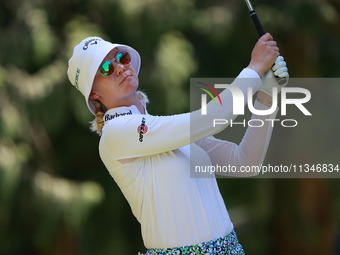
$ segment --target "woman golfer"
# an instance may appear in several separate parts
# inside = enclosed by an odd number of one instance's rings
[[[88,108],[96,117],[94,127],[101,135],[99,149],[101,158],[113,178],[120,188],[131,207],[133,214],[141,224],[142,236],[147,250],[146,254],[245,254],[238,241],[215,178],[190,178],[190,163],[197,166],[208,165],[231,165],[237,167],[259,165],[263,161],[271,135],[272,128],[267,124],[260,128],[249,127],[240,145],[215,139],[211,136],[221,131],[223,127],[212,128],[212,119],[234,119],[232,108],[232,94],[228,88],[219,94],[223,103],[223,107],[216,107],[213,102],[207,104],[208,115],[202,115],[201,110],[172,116],[155,116],[148,113],[146,107],[147,99],[145,95],[137,90],[139,83],[138,78],[141,62],[138,52],[129,46],[110,43],[98,37],[88,37],[76,46],[69,62],[68,77],[72,84],[84,95]],[[288,78],[286,64],[279,55],[279,50],[270,34],[265,34],[256,44],[253,50],[249,66],[241,71],[232,84],[237,87],[246,95],[249,86],[255,92],[259,89],[254,107],[260,110],[270,109],[271,103],[270,93],[263,92],[261,76],[275,64],[273,68],[278,76]],[[277,110],[270,116],[255,116],[251,118],[262,119],[275,118]],[[247,173],[233,173],[242,177]]]

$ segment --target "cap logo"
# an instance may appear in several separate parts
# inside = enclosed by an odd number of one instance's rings
[[[75,78],[75,86],[79,91],[78,80],[79,80],[80,68],[77,68]]]
[[[87,50],[89,46],[90,45],[94,45],[98,43],[97,41],[101,41],[101,39],[97,38],[93,39],[91,39],[85,42],[85,45],[83,46],[83,50]]]

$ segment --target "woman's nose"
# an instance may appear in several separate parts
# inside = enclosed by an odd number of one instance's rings
[[[126,70],[126,67],[122,64],[116,61],[114,62],[115,66],[116,71],[115,69],[116,76],[117,75],[119,75]]]

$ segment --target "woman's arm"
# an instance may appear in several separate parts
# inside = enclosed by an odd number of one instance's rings
[[[176,149],[218,133],[228,126],[226,125],[219,125],[213,128],[213,123],[215,119],[225,119],[232,120],[237,117],[233,114],[233,95],[229,89],[226,89],[220,93],[220,97],[223,103],[223,107],[216,107],[213,101],[207,104],[208,115],[202,115],[200,110],[189,113],[170,116],[157,116],[133,114],[133,115],[119,117],[112,120],[104,126],[101,141],[101,149],[105,149],[111,154],[113,159],[124,159],[138,157],[160,153]],[[266,34],[259,39],[253,50],[251,61],[248,67],[242,71],[232,84],[240,89],[247,99],[248,88],[252,87],[253,95],[262,85],[260,75],[271,67],[279,53],[276,44],[270,34]],[[147,125],[147,132],[143,132],[143,139],[140,139],[140,135],[137,130],[140,125]]]
[[[263,163],[268,148],[272,132],[272,122],[265,120],[268,119],[275,119],[278,109],[274,113],[269,116],[263,116],[253,115],[251,119],[261,119],[264,124],[262,127],[248,127],[244,136],[240,144],[238,146],[237,144],[221,140],[210,137],[197,142],[196,144],[198,145],[207,152],[212,162],[212,165],[221,167],[225,166],[236,167],[236,172],[229,172],[215,173],[219,175],[230,176],[253,176],[259,174],[254,171]],[[260,110],[267,110],[270,106],[269,104],[271,97],[264,93],[257,96],[268,104],[266,106],[258,102],[255,103],[255,107]],[[251,172],[244,172],[246,166],[248,170],[253,169]]]
[[[101,147],[106,149],[110,153],[114,159],[122,159],[138,157],[160,153],[176,149],[215,134],[225,129],[228,125],[218,125],[213,128],[213,123],[214,119],[227,119],[229,120],[237,118],[233,113],[233,96],[230,90],[226,89],[219,94],[223,103],[223,107],[216,107],[213,101],[207,104],[208,115],[202,115],[200,110],[189,113],[167,116],[157,116],[137,114],[116,117],[104,125],[101,140]],[[250,69],[244,69],[232,84],[241,89],[245,96],[249,87],[253,87],[254,92],[261,86],[262,82],[256,73]],[[145,126],[142,140],[137,128],[143,125]]]
[[[257,96],[257,101],[264,105],[268,106],[269,107],[273,106],[272,105],[272,97],[264,92],[262,91],[258,91]]]

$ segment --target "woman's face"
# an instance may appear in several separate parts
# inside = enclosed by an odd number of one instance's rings
[[[138,78],[136,73],[133,68],[131,63],[125,66],[120,63],[113,60],[115,69],[113,75],[106,77],[97,72],[96,76],[95,76],[90,97],[90,99],[97,100],[101,101],[108,109],[119,106],[122,106],[127,104],[135,94],[138,87]],[[106,61],[115,59],[117,53],[120,51],[116,48],[109,52],[102,62],[103,63]]]

